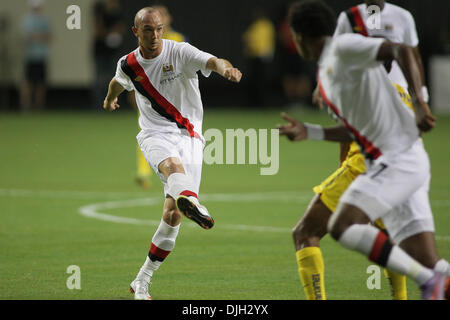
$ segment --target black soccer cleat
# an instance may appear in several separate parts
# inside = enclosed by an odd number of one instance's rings
[[[177,198],[176,203],[178,210],[184,214],[188,218],[194,221],[204,229],[211,229],[214,225],[214,219],[210,215],[208,211],[204,206],[200,205],[198,199],[192,196],[187,196],[181,195]]]

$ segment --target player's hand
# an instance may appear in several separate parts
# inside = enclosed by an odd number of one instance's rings
[[[242,77],[242,74],[240,70],[236,68],[232,67],[230,68],[226,68],[223,76],[228,80],[234,82],[239,83]]]
[[[103,108],[108,111],[113,111],[121,107],[120,106],[117,102],[118,102],[118,98],[116,97],[115,99],[111,101],[107,99],[104,100],[104,103]]]
[[[431,129],[435,127],[436,117],[432,115],[429,106],[426,102],[422,101],[415,100],[415,108],[417,125],[419,129],[423,132],[427,132],[431,130]]]
[[[279,130],[280,135],[285,136],[291,141],[298,141],[305,140],[307,137],[307,133],[304,124],[287,115],[284,111],[281,115],[283,119],[287,121],[288,123],[289,124],[279,125],[277,127]]]
[[[436,118],[430,113],[426,113],[419,121],[417,125],[422,132],[427,132],[431,130],[431,129],[435,127]]]
[[[322,111],[323,108],[323,100],[320,94],[319,87],[320,86],[316,86],[316,87],[313,92],[312,99],[313,104],[318,106]]]

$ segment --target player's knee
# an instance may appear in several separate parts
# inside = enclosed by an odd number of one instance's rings
[[[296,249],[300,249],[306,246],[318,246],[319,244],[320,239],[320,235],[311,228],[308,225],[304,220],[301,220],[292,230],[292,235]]]
[[[169,158],[161,162],[158,166],[158,170],[167,178],[173,173],[185,173],[184,170],[183,166],[181,162],[178,158]]]
[[[329,220],[327,227],[329,233],[335,240],[339,240],[342,234],[351,226],[355,224],[366,224],[370,222],[370,220],[366,214],[360,209],[352,205],[343,203],[338,205],[336,211]]]

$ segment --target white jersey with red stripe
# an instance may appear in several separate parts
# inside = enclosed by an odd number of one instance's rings
[[[409,11],[396,5],[385,2],[385,5],[379,16],[379,26],[376,25],[376,20],[373,18],[368,22],[370,16],[365,3],[361,4],[357,6],[358,11],[363,21],[368,36],[373,37],[381,37],[397,43],[402,43],[414,47],[416,47],[419,43],[415,22],[413,17]],[[352,27],[346,12],[340,12],[334,36],[346,33],[351,33],[355,32]],[[407,90],[408,87],[407,82],[403,75],[399,66],[395,60],[392,64],[392,68],[388,75],[391,81],[400,85]]]
[[[381,154],[401,152],[411,146],[419,137],[419,132],[415,120],[415,115],[409,108],[405,108],[402,101],[395,88],[389,79],[383,64],[376,60],[379,49],[385,39],[364,37],[358,34],[346,34],[328,38],[325,44],[318,63],[319,67],[318,75],[319,89],[324,100],[353,134],[367,158],[377,159]]]
[[[204,140],[202,134],[203,107],[198,80],[197,71],[201,71],[204,76],[208,77],[211,72],[206,66],[207,61],[214,56],[198,49],[188,43],[162,39],[162,52],[156,57],[152,59],[146,59],[142,57],[139,48],[119,59],[115,76],[116,80],[128,91],[136,90],[136,100],[140,113],[139,122],[140,128],[148,134],[157,133],[180,133],[198,137]]]

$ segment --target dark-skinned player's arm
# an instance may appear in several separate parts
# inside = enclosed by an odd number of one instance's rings
[[[323,128],[319,126],[311,124],[305,123],[300,122],[285,113],[280,114],[284,120],[288,122],[287,124],[277,126],[277,129],[279,129],[279,134],[286,136],[289,140],[294,141],[300,141],[308,139],[313,140],[324,140],[338,142],[351,142],[355,139],[344,125],[340,125],[332,127],[327,128]]]
[[[417,46],[413,48],[414,52],[414,55],[419,68],[420,73],[421,77],[421,90],[424,100],[424,101],[428,103],[429,97],[428,89],[427,88],[425,79],[425,75],[422,58],[418,46]]]
[[[425,101],[422,91],[422,76],[415,55],[414,48],[403,44],[395,43],[388,41],[384,41],[380,47],[376,59],[382,61],[396,60],[400,66],[401,70],[407,81],[409,90],[412,100],[416,115],[416,121],[420,130],[426,132],[432,129],[435,125],[436,118],[432,114],[428,105]]]

